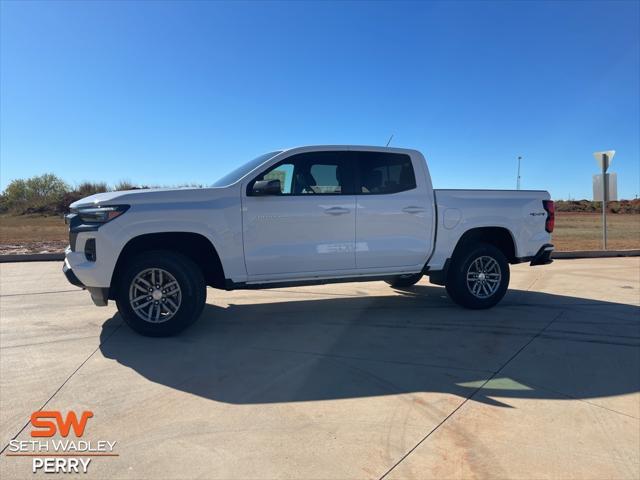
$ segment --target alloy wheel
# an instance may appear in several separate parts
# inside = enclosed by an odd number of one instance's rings
[[[495,259],[489,256],[482,256],[475,259],[471,264],[468,269],[466,278],[467,286],[472,295],[481,299],[485,299],[493,295],[498,289],[501,282],[502,276],[499,264]]]
[[[166,270],[159,268],[150,268],[142,271],[133,278],[129,290],[129,299],[130,307],[137,316],[143,320],[152,323],[163,323],[172,318],[179,310],[182,300],[182,294],[180,286],[174,276]]]

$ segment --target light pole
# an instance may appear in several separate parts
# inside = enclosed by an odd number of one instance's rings
[[[520,182],[521,178],[520,173],[521,162],[522,156],[518,156],[517,158],[518,162],[517,178],[517,182],[516,189],[519,190],[520,190]]]

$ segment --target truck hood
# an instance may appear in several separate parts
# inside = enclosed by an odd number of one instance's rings
[[[213,200],[220,195],[226,188],[178,188],[174,189],[145,189],[121,191],[99,193],[81,199],[71,204],[70,208],[74,209],[86,207],[113,205],[134,205],[190,202],[199,202]]]

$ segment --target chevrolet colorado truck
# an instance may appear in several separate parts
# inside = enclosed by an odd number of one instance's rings
[[[427,274],[432,284],[444,285],[451,300],[472,310],[492,307],[502,299],[509,285],[509,265],[529,261],[531,266],[551,263],[554,206],[547,191],[434,190],[424,156],[416,150],[357,146],[307,146],[264,154],[231,172],[208,188],[134,190],[100,193],[74,202],[66,219],[71,237],[62,269],[70,283],[89,290],[94,303],[103,306],[114,299],[122,317],[136,332],[151,336],[173,335],[198,319],[205,304],[207,286],[223,290],[267,288],[337,282],[384,280],[394,288],[408,288]]]

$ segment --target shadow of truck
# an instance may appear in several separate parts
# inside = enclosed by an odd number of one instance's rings
[[[508,408],[505,398],[520,397],[540,399],[593,398],[633,393],[640,390],[640,309],[636,306],[534,292],[511,290],[501,305],[490,310],[472,311],[459,308],[446,299],[443,288],[419,285],[390,296],[371,296],[278,302],[222,307],[207,305],[199,321],[178,338],[144,338],[124,326],[114,331],[121,321],[118,314],[104,323],[100,349],[104,355],[130,368],[151,381],[220,402],[244,404],[342,399],[415,392],[444,392]],[[640,417],[631,407],[628,415]]]

